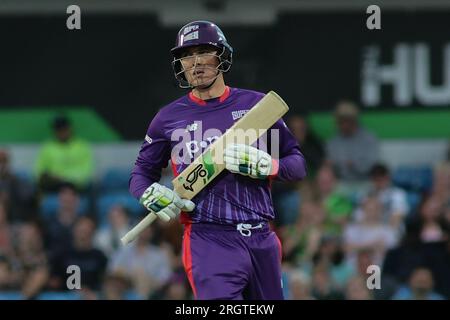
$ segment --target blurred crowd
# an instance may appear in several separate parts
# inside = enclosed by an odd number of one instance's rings
[[[430,164],[433,174],[432,179],[423,185],[409,185],[394,177],[392,169],[380,162],[379,143],[376,136],[360,124],[358,108],[351,102],[341,101],[335,109],[336,135],[327,142],[321,141],[310,129],[306,115],[293,115],[286,122],[298,141],[308,163],[308,179],[299,183],[273,183],[273,198],[277,216],[273,226],[283,244],[283,283],[286,299],[450,299],[450,158],[440,159],[438,165]],[[68,117],[58,117],[53,121],[54,139],[44,144],[37,157],[32,179],[26,179],[12,171],[8,150],[0,150],[0,298],[45,299],[192,299],[192,293],[182,266],[181,251],[182,226],[178,222],[164,223],[158,222],[146,229],[132,245],[121,247],[120,238],[146,213],[132,214],[126,204],[118,202],[109,206],[105,218],[100,216],[95,205],[98,195],[94,180],[95,167],[90,144],[76,138]],[[67,284],[71,264],[81,269],[81,289],[69,291]],[[369,289],[367,283],[371,264],[381,269],[380,289]],[[42,201],[51,194],[57,201],[54,214],[43,213]],[[165,172],[164,180],[171,181],[170,173]]]
[[[335,136],[325,143],[321,142],[308,127],[307,117],[299,115],[290,118],[288,124],[301,146],[307,160],[309,176],[307,180],[298,184],[284,185],[274,184],[274,202],[277,210],[276,229],[283,243],[283,269],[286,299],[450,299],[450,149],[446,159],[439,159],[436,164],[430,164],[429,168],[412,170],[400,169],[394,174],[391,168],[380,162],[379,143],[376,136],[361,125],[358,108],[352,102],[342,101],[337,105],[334,115],[337,131]],[[374,265],[381,272],[379,288],[373,288],[370,284]],[[429,175],[423,173],[428,169]]]
[[[75,137],[70,119],[59,115],[52,123],[54,138],[42,145],[36,159],[31,178],[27,178],[15,173],[11,168],[10,154],[4,149],[0,149],[0,299],[191,299],[191,292],[183,270],[180,253],[182,228],[178,222],[166,223],[157,222],[145,230],[133,244],[125,247],[120,244],[120,238],[145,215],[145,211],[135,198],[131,209],[127,202],[110,200],[105,217],[101,217],[97,203],[101,192],[95,185],[94,172],[95,165],[90,144]],[[80,290],[68,290],[75,274],[71,266],[76,266],[80,272]],[[128,187],[125,181],[124,192],[128,193]],[[54,208],[50,208],[52,203],[54,199]],[[136,215],[136,205],[139,209]]]

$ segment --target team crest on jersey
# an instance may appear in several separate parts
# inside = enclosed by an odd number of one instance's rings
[[[242,118],[249,110],[247,109],[245,110],[240,110],[234,111],[231,113],[232,115],[233,120],[236,120]]]

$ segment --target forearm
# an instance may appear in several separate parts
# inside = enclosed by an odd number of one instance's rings
[[[49,277],[49,273],[47,269],[48,268],[42,267],[32,272],[31,272],[25,280],[22,289],[22,293],[27,299],[30,298],[34,297],[45,285]]]
[[[286,156],[278,160],[273,161],[276,162],[275,167],[278,166],[277,170],[274,172],[273,176],[277,179],[281,181],[286,181],[290,182],[302,180],[306,175],[306,163],[304,157],[299,151],[298,153],[294,153]]]
[[[159,181],[160,177],[157,176],[157,174],[152,174],[143,170],[138,166],[131,172],[131,177],[129,181],[129,188],[130,192],[136,199],[140,199],[140,198],[144,192],[149,186],[155,182]]]

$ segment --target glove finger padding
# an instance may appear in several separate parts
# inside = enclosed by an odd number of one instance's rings
[[[173,194],[173,204],[180,209],[182,209],[184,207],[184,203],[183,199],[181,199],[174,191]]]
[[[175,218],[179,215],[181,211],[175,204],[171,203],[171,204],[167,206],[167,207],[156,213],[160,218],[167,222],[168,221]]]
[[[191,212],[193,211],[195,207],[195,203],[194,203],[191,201],[186,199],[182,199],[183,203],[183,207],[181,209],[182,211],[187,212]]]
[[[165,210],[160,210],[162,211],[156,212],[154,213],[161,219],[166,222],[170,221],[171,218],[163,211]]]

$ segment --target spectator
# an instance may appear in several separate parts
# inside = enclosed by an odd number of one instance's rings
[[[305,158],[308,165],[308,176],[314,178],[317,171],[323,163],[325,156],[325,152],[324,147],[322,143],[319,139],[311,130],[305,116],[297,115],[293,115],[287,120],[287,124],[292,133],[295,137],[300,146],[302,152]]]
[[[109,210],[108,217],[108,224],[100,228],[96,233],[94,240],[95,246],[109,256],[120,247],[121,244],[120,239],[131,229],[131,225],[129,219],[129,214],[126,209],[126,208],[120,205],[116,205]]]
[[[412,273],[410,277],[409,283],[409,287],[404,287],[400,288],[393,298],[395,300],[442,300],[445,298],[433,291],[434,283],[433,276],[429,269],[423,268],[416,268]]]
[[[450,273],[447,271],[450,270],[450,240],[448,236],[446,240],[441,241],[437,241],[440,237],[425,238],[429,241],[422,241],[422,228],[420,223],[407,224],[407,230],[400,246],[391,249],[387,252],[383,267],[383,279],[389,277],[401,283],[405,283],[416,268],[423,267],[427,268],[432,272],[435,283],[435,287],[436,291],[450,299]],[[432,234],[441,234],[433,231]]]
[[[359,276],[367,276],[367,272],[370,265],[376,265],[375,259],[376,257],[376,251],[372,248],[360,248],[356,253],[356,270],[355,274]]]
[[[384,223],[389,224],[400,233],[404,231],[404,224],[405,216],[408,214],[409,208],[405,191],[392,185],[389,169],[384,164],[375,164],[370,171],[371,187],[368,193],[374,195],[382,205],[382,219]],[[357,217],[359,220],[361,217]]]
[[[55,139],[44,144],[38,156],[35,168],[35,173],[38,179],[41,190],[45,192],[53,192],[59,189],[60,185],[68,182],[73,184],[82,191],[88,188],[92,178],[93,172],[93,159],[91,147],[85,142],[80,139],[74,137],[71,122],[66,116],[57,116],[53,122],[53,127]]]
[[[182,249],[183,225],[178,222],[174,220],[166,223],[159,223],[155,224],[155,228],[159,228],[158,229],[160,233],[158,238],[170,247],[170,251],[172,251],[172,254],[176,256],[177,261],[182,261],[178,259]]]
[[[286,299],[293,300],[311,300],[315,299],[311,294],[311,280],[305,273],[297,271],[293,271],[289,277],[289,295]]]
[[[348,281],[347,286],[345,292],[345,299],[348,300],[372,300],[373,298],[371,293],[368,288],[366,283],[366,279],[362,276],[355,276]]]
[[[445,212],[444,215],[444,220],[443,218],[444,223],[448,226],[450,226],[450,200],[449,200],[446,206]]]
[[[0,254],[9,255],[12,248],[11,240],[12,232],[12,226],[9,222],[8,220],[8,216],[6,206],[4,202],[0,200]]]
[[[372,249],[375,253],[375,264],[381,265],[385,254],[386,250],[393,247],[398,243],[397,234],[390,225],[383,224],[381,217],[382,213],[382,208],[381,204],[375,196],[369,196],[363,203],[361,214],[363,218],[359,221],[349,224],[344,231],[344,240],[347,256],[351,263],[355,261],[355,253],[361,249]]]
[[[450,161],[439,165],[435,168],[434,172],[434,176],[432,194],[439,196],[442,201],[446,202],[450,202]]]
[[[51,252],[63,250],[68,247],[72,241],[72,229],[78,215],[80,203],[80,198],[74,186],[68,183],[61,186],[61,188],[58,194],[58,210],[55,217],[51,217],[46,221],[47,233],[47,241],[49,249]]]
[[[68,266],[75,265],[79,267],[82,272],[81,283],[82,288],[86,290],[86,294],[89,295],[90,291],[96,291],[100,289],[103,276],[107,263],[107,259],[101,251],[93,247],[93,238],[96,226],[93,220],[86,216],[80,216],[77,220],[73,228],[73,239],[70,246],[61,250],[53,256],[53,267],[51,283],[51,288],[61,290],[65,288],[67,275],[66,271]]]
[[[345,257],[345,253],[340,241],[337,237],[327,237],[322,238],[319,248],[317,252],[313,257],[313,260],[315,267],[319,267],[326,268],[330,273],[332,280],[335,284],[337,289],[343,289],[348,280],[355,272],[355,268],[346,262]]]
[[[108,273],[103,281],[102,292],[100,296],[100,300],[127,300],[131,297],[136,299],[140,298],[136,295],[132,295],[130,289],[132,288],[130,279],[126,275],[119,273]]]
[[[172,270],[169,258],[165,250],[149,243],[152,237],[152,226],[144,230],[139,236],[134,243],[126,247],[119,249],[110,260],[108,268],[110,272],[121,272],[130,278],[137,293],[143,297],[147,297],[153,294],[163,286],[172,274]]]
[[[35,211],[34,200],[33,187],[29,184],[23,181],[11,171],[10,164],[10,157],[7,151],[0,149],[0,202],[4,202],[5,205],[8,206],[10,214],[10,221],[15,222],[20,222],[34,218]]]
[[[335,118],[338,131],[337,135],[328,142],[327,147],[327,158],[336,169],[340,178],[347,182],[359,182],[367,178],[371,167],[375,164],[379,157],[378,142],[375,136],[362,127],[359,122],[359,112],[356,106],[352,102],[342,101],[337,106],[335,113]]]
[[[45,286],[48,280],[49,274],[48,258],[44,248],[43,242],[42,233],[37,224],[33,223],[25,223],[18,228],[17,242],[12,259],[12,263],[13,269],[17,272],[20,283],[21,291],[24,298],[29,299],[36,297]]]
[[[10,262],[7,258],[6,256],[0,255],[0,292],[3,291],[8,291],[17,290],[19,287],[19,282],[18,275],[17,274],[13,272],[12,267]]]
[[[313,297],[319,300],[332,300],[343,299],[343,295],[340,291],[336,290],[335,286],[327,269],[322,267],[316,267],[313,272],[312,289],[312,293]]]
[[[293,134],[298,142],[308,165],[308,180],[313,179],[316,175],[318,169],[324,160],[325,156],[325,152],[322,143],[314,134],[310,129],[305,117],[300,115],[293,115],[288,119],[287,124]],[[278,226],[282,226],[295,223],[297,217],[301,199],[299,192],[299,185],[297,182],[293,183],[280,183],[274,180],[272,191],[273,200],[276,213],[276,223]],[[301,185],[304,185],[307,181],[303,181]]]
[[[300,265],[303,263],[309,263],[319,247],[320,239],[322,238],[322,234],[324,215],[323,209],[321,208],[320,204],[315,201],[308,200],[302,203],[300,210],[300,214],[296,224],[286,226],[280,229],[283,241],[283,245],[282,247],[285,260],[295,264],[296,265]]]
[[[448,240],[449,238],[450,225],[445,218],[444,214],[445,208],[445,204],[438,195],[432,195],[424,201],[421,207],[419,216],[412,224],[414,228],[412,232],[417,232],[416,236],[418,237],[419,241],[423,243],[440,242]]]
[[[348,197],[338,190],[336,176],[332,167],[324,164],[320,169],[316,178],[317,188],[318,186],[319,197],[325,211],[326,216],[325,221],[324,232],[328,235],[332,235],[336,236],[341,234],[345,226],[348,222],[353,209],[352,203]]]
[[[373,274],[373,270],[368,268],[374,266],[379,267],[380,271],[383,270],[381,265],[378,265],[376,259],[376,252],[372,249],[360,249],[356,254],[356,266],[355,277],[359,277],[367,280],[369,276]],[[398,280],[392,277],[388,274],[383,271],[380,278],[380,287],[372,291],[371,290],[370,299],[381,300],[386,300],[391,298],[397,289],[398,284]],[[365,283],[366,288],[368,283]]]
[[[186,300],[192,298],[190,293],[191,291],[185,274],[181,268],[178,272],[174,272],[170,278],[163,287],[150,297],[151,300],[155,299],[166,300]]]

